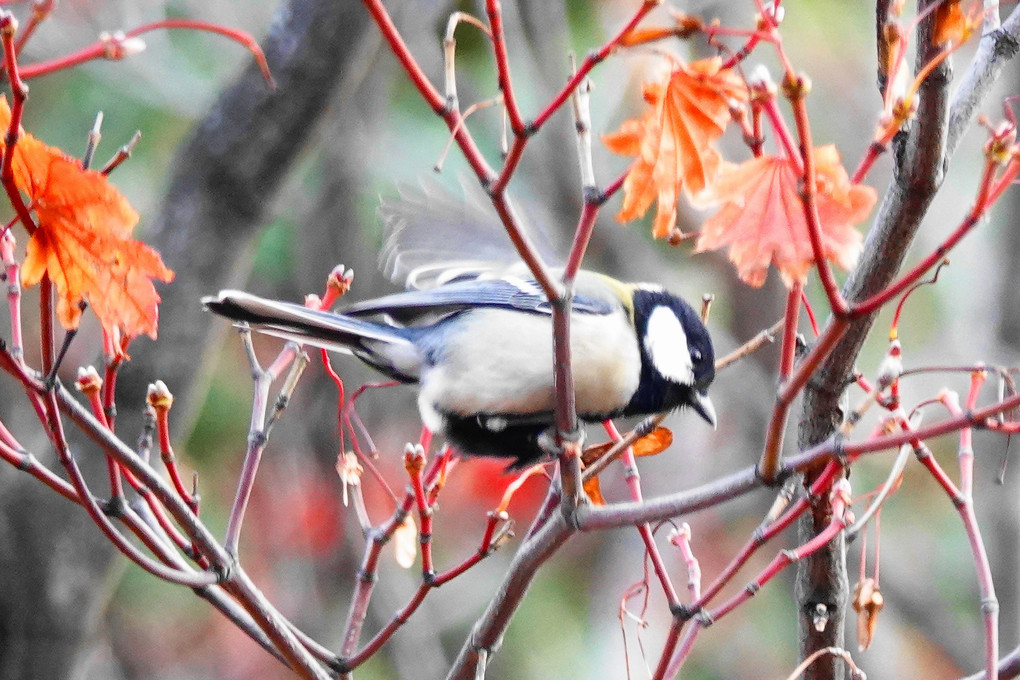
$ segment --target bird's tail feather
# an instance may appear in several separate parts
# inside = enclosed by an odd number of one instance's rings
[[[383,371],[400,379],[412,379],[416,376],[408,372],[407,361],[416,353],[405,329],[359,319],[340,314],[318,311],[295,304],[267,299],[236,290],[224,290],[217,295],[203,298],[202,303],[211,311],[237,322],[244,322],[263,333],[334,351],[353,353]]]

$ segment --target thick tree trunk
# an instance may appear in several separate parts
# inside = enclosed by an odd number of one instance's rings
[[[894,280],[931,201],[942,181],[947,160],[945,146],[948,118],[948,95],[951,70],[948,60],[930,73],[919,90],[917,114],[911,126],[894,140],[895,176],[886,193],[864,247],[859,266],[849,275],[842,294],[850,301],[861,300],[882,289]],[[798,565],[796,594],[798,599],[800,648],[802,659],[821,647],[844,647],[843,625],[849,593],[846,565],[845,542],[840,538]],[[797,444],[803,448],[824,440],[836,433],[844,415],[840,403],[853,372],[856,360],[874,322],[875,314],[855,321],[805,388]],[[809,680],[833,680],[845,677],[845,664],[839,658],[827,656],[814,663],[803,675]],[[915,68],[922,68],[937,52],[931,41],[932,20],[930,15],[917,28],[918,55]],[[823,499],[819,507],[800,521],[801,541],[809,538],[827,523],[827,502]],[[828,607],[829,622],[822,631],[817,630],[814,617],[818,603]],[[919,4],[919,11],[930,2],[923,0]]]

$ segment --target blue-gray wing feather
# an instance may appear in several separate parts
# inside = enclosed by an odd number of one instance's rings
[[[480,280],[459,281],[427,290],[413,290],[389,295],[355,304],[339,311],[347,315],[357,317],[381,315],[389,316],[403,323],[412,323],[415,318],[451,314],[471,307],[493,307],[539,314],[551,314],[551,307],[539,287],[532,281],[515,282],[504,279],[486,279]],[[603,315],[612,313],[616,307],[611,301],[585,296],[574,296],[572,308],[575,313]]]

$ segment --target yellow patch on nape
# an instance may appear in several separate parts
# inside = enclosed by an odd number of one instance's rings
[[[607,287],[614,296],[618,299],[625,310],[632,325],[634,324],[634,313],[633,296],[634,286],[597,272],[590,272],[599,282]]]

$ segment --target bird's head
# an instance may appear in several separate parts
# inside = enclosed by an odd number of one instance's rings
[[[715,375],[714,352],[710,336],[696,311],[681,298],[655,286],[642,286],[635,289],[632,300],[635,327],[642,356],[641,384],[629,412],[654,412],[688,405],[715,428],[716,422],[714,407],[706,394]]]

